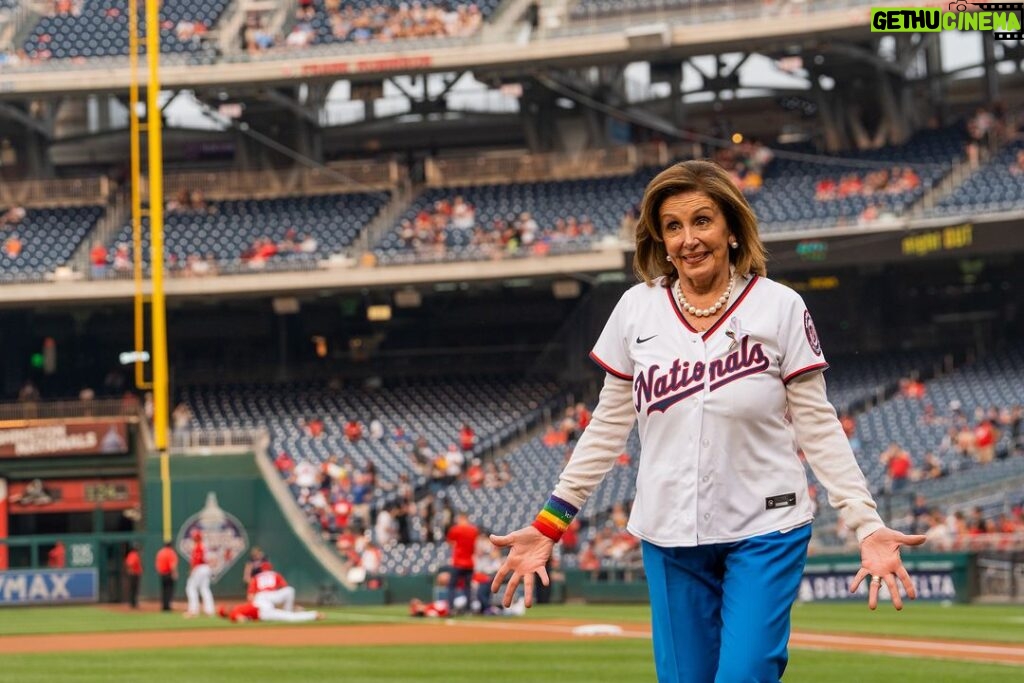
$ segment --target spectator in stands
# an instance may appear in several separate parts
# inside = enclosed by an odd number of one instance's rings
[[[941,460],[932,452],[927,452],[923,458],[923,466],[921,472],[921,478],[926,480],[931,479],[939,479],[947,474],[946,469]]]
[[[174,434],[179,434],[188,430],[192,420],[192,412],[186,403],[181,402],[173,409],[171,416],[172,426]]]
[[[115,272],[120,274],[130,272],[133,268],[133,260],[128,245],[123,243],[118,243],[115,248],[113,259],[112,268]],[[106,261],[106,255],[104,252],[104,265]]]
[[[644,540],[642,552],[651,602],[656,671],[660,680],[780,680],[786,668],[790,608],[797,595],[811,533],[811,515],[804,470],[795,450],[799,446],[862,547],[861,566],[850,588],[855,591],[868,578],[869,607],[876,608],[881,584],[886,583],[895,607],[903,607],[898,584],[914,599],[916,590],[899,557],[899,546],[925,541],[885,527],[826,393],[822,372],[826,365],[806,306],[798,294],[765,278],[765,250],[752,209],[724,169],[708,160],[673,164],[650,181],[643,200],[633,268],[645,280],[622,295],[592,353],[608,371],[593,419],[534,524],[490,540],[510,551],[492,586],[495,591],[509,578],[503,599],[507,606],[522,582],[529,607],[536,574],[548,584],[545,566],[556,542],[618,457],[639,415],[642,457],[629,530]],[[655,348],[666,341],[649,336],[670,331],[695,342],[664,347],[676,363],[669,371]],[[742,317],[746,333],[739,348],[732,349],[719,321]],[[688,375],[707,358],[718,358],[707,371],[715,378]],[[694,464],[679,470],[679,448],[692,450]],[[718,390],[695,397],[711,381]],[[689,514],[698,500],[705,514]],[[707,463],[698,454],[714,454]],[[639,345],[649,337],[655,346]]]
[[[18,402],[34,402],[40,400],[40,392],[32,380],[27,378],[20,388],[18,394]]]
[[[324,432],[324,422],[318,418],[312,418],[307,420],[300,420],[300,424],[304,429],[309,437],[314,438],[318,438],[322,436]]]
[[[467,452],[472,450],[476,443],[476,435],[474,430],[467,423],[463,423],[459,433],[460,446],[462,450]]]
[[[0,215],[0,228],[12,226],[19,224],[24,219],[27,214],[26,210],[22,207],[16,205],[11,207],[6,211]]]
[[[545,446],[552,448],[563,446],[567,444],[567,436],[565,432],[560,429],[556,429],[554,425],[549,424],[546,429],[542,439]]]
[[[355,419],[351,419],[346,422],[344,428],[344,434],[348,441],[352,443],[358,442],[363,437],[363,428],[361,423]]]
[[[501,487],[500,477],[497,465],[494,461],[488,461],[484,467],[484,475],[483,486],[487,489],[496,489]]]
[[[23,243],[18,234],[13,233],[4,241],[3,249],[4,253],[8,258],[13,260],[19,257],[23,249]]]
[[[1017,151],[1013,164],[1012,162],[1009,167],[1010,174],[1016,176],[1024,175],[1024,148]]]
[[[976,460],[981,464],[987,464],[992,462],[995,457],[996,444],[999,439],[999,431],[991,420],[986,417],[980,421],[974,430],[974,443]]]
[[[880,456],[880,461],[887,471],[887,490],[894,493],[902,491],[906,486],[910,479],[912,464],[910,455],[895,442],[892,442]]]
[[[508,459],[502,459],[498,464],[498,481],[499,487],[505,486],[513,481],[514,477],[511,465]]]

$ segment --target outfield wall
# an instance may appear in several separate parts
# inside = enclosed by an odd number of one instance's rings
[[[380,591],[349,591],[334,578],[293,530],[262,477],[252,452],[226,455],[175,455],[170,458],[171,496],[171,524],[174,546],[179,555],[179,578],[175,593],[176,599],[183,599],[192,544],[190,531],[202,528],[214,573],[213,594],[219,600],[232,600],[244,597],[243,570],[252,546],[261,546],[276,569],[295,587],[300,603],[313,604],[325,595],[338,604],[384,602]],[[145,464],[144,508],[146,524],[142,592],[147,599],[159,599],[159,584],[154,568],[155,554],[162,545],[163,518],[159,457],[148,457]]]

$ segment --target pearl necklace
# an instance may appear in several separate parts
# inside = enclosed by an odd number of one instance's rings
[[[709,308],[699,309],[688,302],[686,299],[681,286],[681,280],[677,281],[677,296],[680,307],[685,311],[691,315],[700,318],[713,316],[727,304],[731,296],[734,285],[734,268],[730,266],[730,276],[728,285],[725,291],[719,299]]]

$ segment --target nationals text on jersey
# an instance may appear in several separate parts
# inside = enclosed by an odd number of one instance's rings
[[[689,362],[676,358],[666,372],[659,372],[662,366],[655,364],[651,365],[646,372],[639,375],[634,382],[635,404],[636,409],[639,413],[644,405],[648,403],[647,413],[663,412],[676,403],[701,391],[704,387],[705,363],[701,361]],[[714,391],[732,381],[767,370],[770,364],[760,342],[751,343],[748,335],[743,337],[738,349],[721,358],[711,361],[707,368],[710,391]]]

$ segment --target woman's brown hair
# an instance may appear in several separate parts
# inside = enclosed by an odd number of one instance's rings
[[[667,253],[662,236],[659,213],[662,205],[668,198],[687,192],[701,192],[711,198],[722,212],[729,228],[739,245],[737,249],[730,249],[730,261],[741,275],[753,274],[766,275],[766,250],[759,236],[757,220],[749,204],[727,172],[719,164],[706,160],[691,160],[675,164],[662,171],[650,181],[645,191],[636,228],[636,248],[633,267],[636,275],[650,285],[655,278],[664,275],[669,286],[677,278],[677,272],[673,264],[666,259]]]

